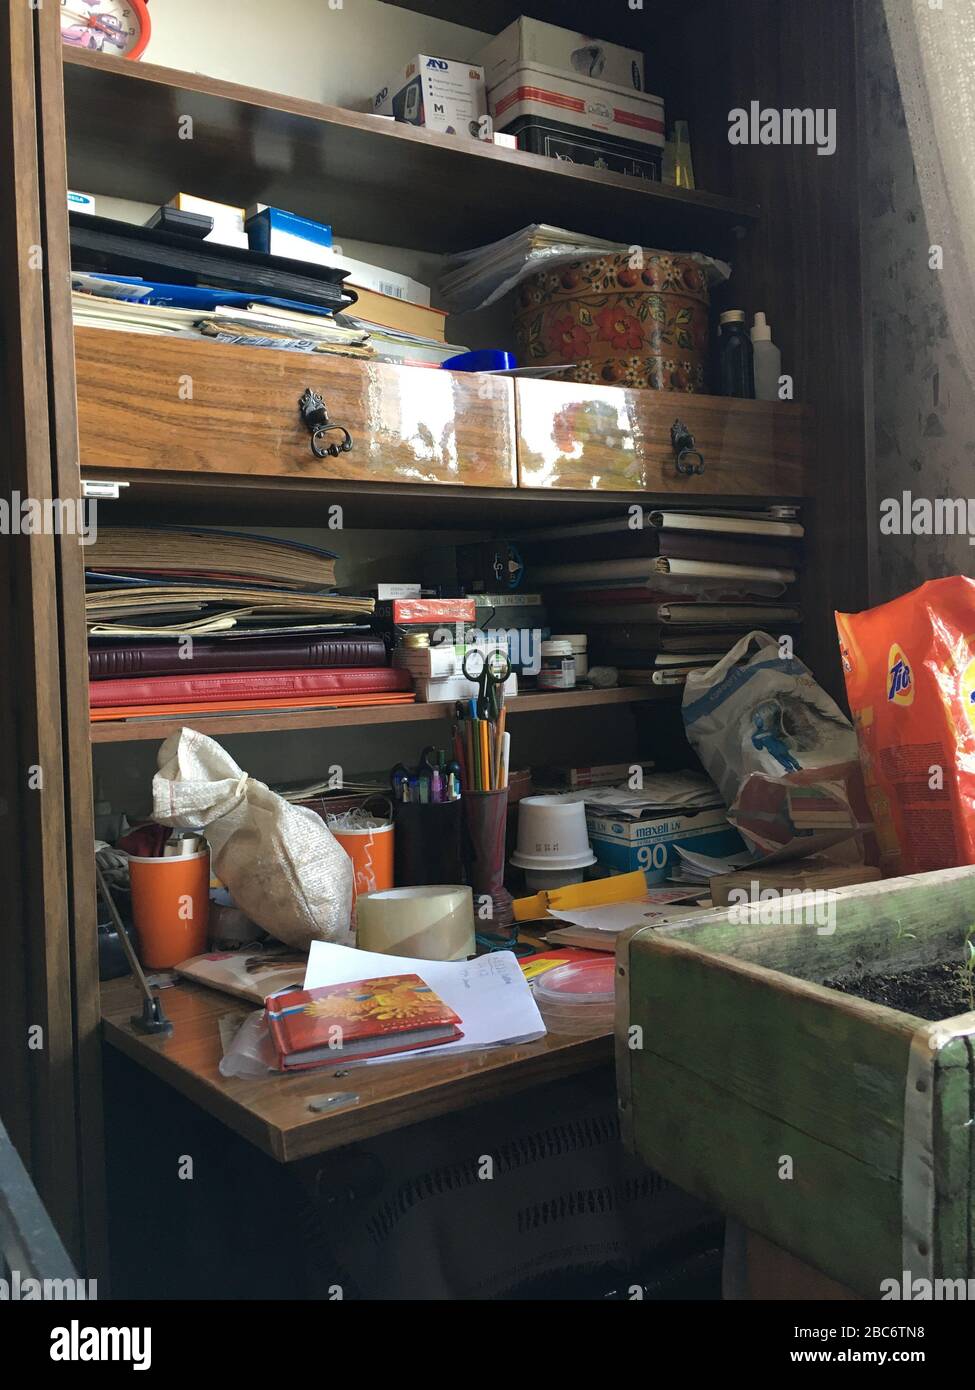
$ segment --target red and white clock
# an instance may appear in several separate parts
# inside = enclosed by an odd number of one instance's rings
[[[142,54],[150,38],[151,26],[146,0],[61,0],[60,15],[62,41],[69,45],[131,59],[138,59]]]

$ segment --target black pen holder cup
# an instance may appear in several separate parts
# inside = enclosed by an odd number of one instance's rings
[[[441,803],[394,803],[394,881],[396,887],[463,883],[464,879],[462,852],[462,802],[458,800]]]

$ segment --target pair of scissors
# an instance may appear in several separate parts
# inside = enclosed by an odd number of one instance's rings
[[[463,659],[462,668],[465,677],[478,685],[479,691],[476,703],[476,717],[496,722],[499,718],[503,702],[503,687],[511,672],[511,665],[508,655],[498,647],[488,650],[474,646],[466,652]]]

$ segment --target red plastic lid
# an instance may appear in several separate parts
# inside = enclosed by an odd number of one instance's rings
[[[611,953],[601,958],[568,963],[545,972],[535,983],[535,996],[537,1001],[544,1001],[570,1003],[603,1002],[614,997],[615,990],[615,958]]]

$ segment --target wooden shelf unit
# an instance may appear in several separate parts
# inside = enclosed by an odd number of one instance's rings
[[[197,717],[193,716],[93,722],[91,726],[91,743],[142,742],[163,739],[187,726],[207,734],[250,734],[298,730],[357,727],[452,719],[456,701],[415,703],[411,705],[263,712]],[[675,700],[680,697],[680,687],[618,687],[613,689],[534,693],[511,697],[505,702],[509,716]]]
[[[63,53],[69,185],[134,200],[162,204],[179,189],[205,189],[210,198],[246,206],[257,200],[320,219],[324,211],[341,236],[385,244],[391,235],[388,207],[396,207],[395,240],[402,247],[445,253],[488,243],[531,222],[546,222],[611,240],[632,237],[676,250],[722,251],[760,215],[756,204],[697,190],[688,190],[424,130],[337,106],[320,104],[156,65],[68,49]],[[180,120],[193,120],[193,139],[179,138]],[[138,132],[138,159],[132,159],[131,132]]]

